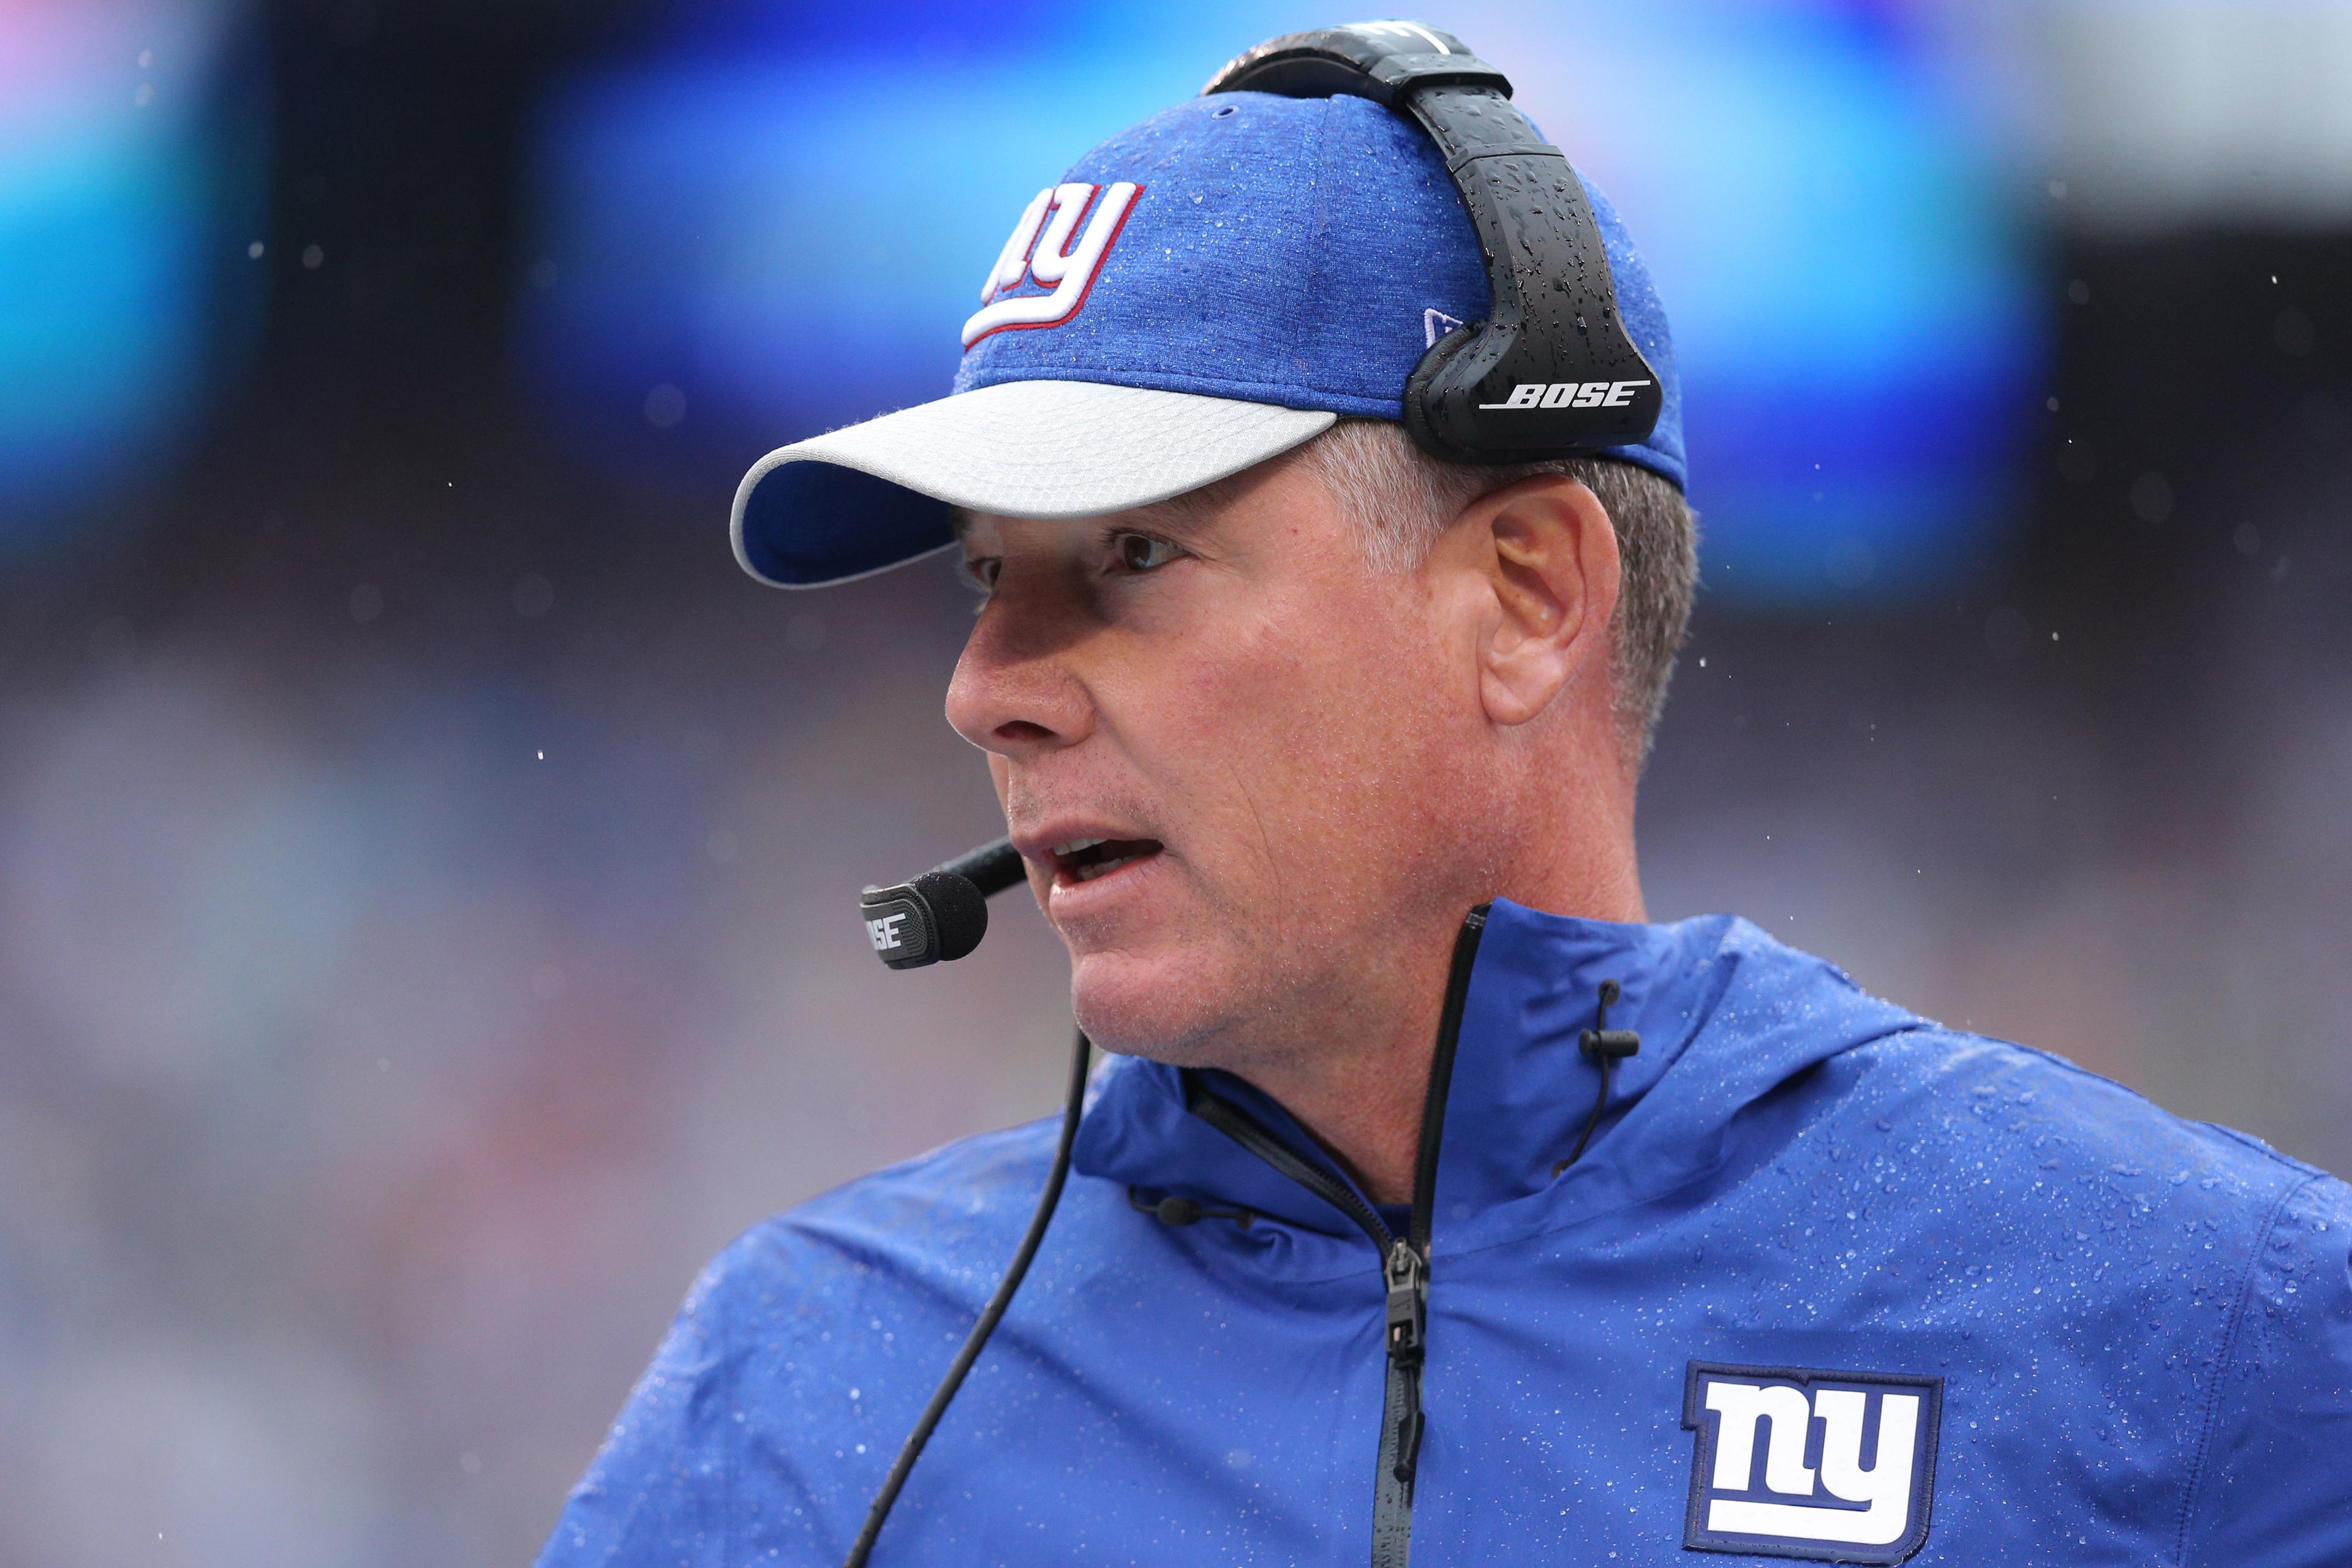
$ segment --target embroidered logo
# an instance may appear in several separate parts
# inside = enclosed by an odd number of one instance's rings
[[[1682,1425],[1696,1433],[1685,1548],[1875,1564],[1899,1563],[1920,1549],[1927,1535],[1942,1392],[1941,1377],[1791,1368],[1756,1368],[1693,1362],[1688,1364]]]
[[[1080,308],[1143,186],[1123,181],[1106,186],[1072,182],[1041,191],[1028,205],[982,288],[982,308],[964,323],[961,339],[965,349],[999,330],[1054,327],[1067,321]]]

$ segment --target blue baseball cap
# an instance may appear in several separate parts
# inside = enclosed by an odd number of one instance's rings
[[[1405,383],[1439,335],[1486,315],[1491,295],[1475,233],[1434,144],[1419,129],[1369,100],[1232,92],[1185,101],[1099,145],[1028,204],[982,285],[951,395],[773,450],[749,471],[735,497],[731,533],[740,563],[776,586],[814,586],[870,574],[951,544],[953,509],[1043,520],[1097,516],[1178,496],[1299,446],[1347,416],[1402,420]],[[1662,382],[1664,412],[1647,440],[1607,452],[1682,486],[1685,479],[1680,391],[1666,320],[1647,271],[1612,205],[1587,180],[1625,327]]]

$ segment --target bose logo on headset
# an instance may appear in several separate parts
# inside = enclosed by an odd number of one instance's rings
[[[1653,384],[1647,379],[1608,382],[1567,383],[1517,383],[1507,401],[1476,405],[1481,410],[1612,406],[1627,405],[1638,390]]]
[[[865,921],[871,944],[877,953],[898,949],[903,945],[898,929],[909,916],[901,910],[877,919],[869,919]]]

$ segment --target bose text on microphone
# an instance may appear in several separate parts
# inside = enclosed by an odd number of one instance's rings
[[[860,897],[860,913],[868,940],[877,957],[891,969],[910,969],[965,957],[977,948],[987,929],[986,898],[1022,881],[1021,857],[1007,838],[999,838],[900,885],[865,888]]]

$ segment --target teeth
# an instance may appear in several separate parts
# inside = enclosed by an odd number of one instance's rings
[[[1077,867],[1074,873],[1076,879],[1081,881],[1093,879],[1140,858],[1137,856],[1128,856]]]
[[[1068,856],[1091,848],[1106,841],[1098,837],[1076,839],[1054,846],[1051,852],[1056,856]]]

